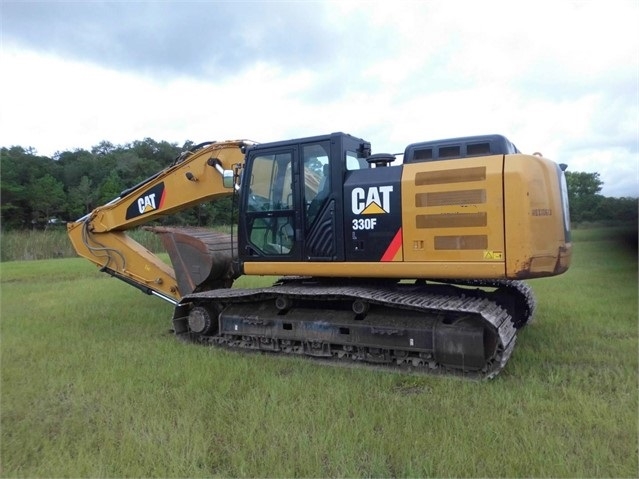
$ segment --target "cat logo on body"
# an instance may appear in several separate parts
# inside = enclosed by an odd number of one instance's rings
[[[393,190],[393,186],[372,186],[374,187],[369,187],[367,191],[359,187],[353,189],[351,194],[352,196],[352,212],[357,215],[362,214],[377,214],[390,213],[390,194]]]
[[[359,187],[353,189],[351,195],[351,203],[353,215],[371,215],[386,214],[391,212],[391,208],[390,195],[393,191],[393,185],[385,186],[371,186],[366,189]],[[352,220],[352,224],[353,230],[374,230],[377,223],[377,218],[358,218]]]

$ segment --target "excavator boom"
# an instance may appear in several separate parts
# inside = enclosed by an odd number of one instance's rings
[[[146,292],[175,303],[184,295],[196,291],[201,282],[205,286],[216,281],[227,284],[233,273],[212,267],[212,256],[201,241],[191,240],[195,247],[180,260],[180,255],[172,255],[174,269],[126,234],[127,230],[194,205],[232,195],[235,188],[233,172],[244,163],[244,149],[253,142],[239,140],[201,144],[182,154],[173,164],[139,184],[122,192],[120,196],[67,226],[68,234],[77,253],[93,262],[104,271]],[[163,233],[163,244],[186,244],[185,234],[173,236],[168,230]],[[222,238],[210,238],[215,243]],[[210,278],[212,273],[220,278]]]

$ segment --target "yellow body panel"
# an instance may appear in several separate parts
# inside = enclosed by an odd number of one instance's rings
[[[563,209],[568,207],[562,200],[557,166],[551,161],[541,157],[524,155],[507,155],[504,165],[504,190],[506,210],[504,219],[506,244],[506,271],[508,277],[521,279],[559,274],[567,270],[570,262],[572,247],[568,237],[570,228],[568,212]]]
[[[386,262],[382,263],[370,262],[342,262],[338,263],[326,262],[244,262],[244,273],[250,275],[294,275],[324,277],[385,278],[401,279],[412,278],[470,278],[467,273],[471,271],[475,274],[474,278],[503,278],[503,263],[495,262],[474,263],[464,262]]]
[[[467,159],[408,164],[404,166],[402,181],[403,241],[404,262],[425,262],[429,264],[439,264],[435,275],[449,276],[451,263],[463,262],[472,264],[477,261],[476,271],[468,271],[465,275],[477,277],[478,272],[487,270],[504,273],[503,188],[502,181],[503,155]],[[490,263],[490,267],[486,268],[486,263]]]

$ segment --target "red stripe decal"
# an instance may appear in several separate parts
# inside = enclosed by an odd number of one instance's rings
[[[162,209],[165,199],[166,195],[166,191],[167,190],[163,189],[158,209]]]
[[[383,255],[380,261],[385,262],[392,261],[398,251],[402,245],[403,238],[402,237],[402,230],[403,229],[399,228],[396,234]]]

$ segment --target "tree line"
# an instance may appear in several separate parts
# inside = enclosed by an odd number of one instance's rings
[[[2,229],[43,229],[78,218],[117,197],[127,188],[137,184],[170,165],[184,151],[194,146],[190,141],[181,146],[174,143],[148,138],[123,145],[115,145],[105,140],[89,150],[79,149],[55,153],[52,158],[38,155],[34,149],[17,146],[0,148],[0,208]],[[598,173],[567,172],[571,220],[575,223],[604,221],[609,222],[637,222],[637,198],[612,198],[599,195],[603,184]],[[199,205],[167,218],[157,220],[159,224],[220,225],[233,223],[231,203],[232,198]]]
[[[148,138],[123,145],[114,145],[106,140],[88,150],[82,149],[58,152],[52,158],[38,155],[34,149],[17,146],[0,148],[0,184],[2,229],[43,229],[79,218],[119,196],[124,190],[141,182],[157,172],[171,165],[182,152],[194,146],[193,142],[187,142],[181,147],[173,143]],[[169,218],[161,218],[155,222],[183,225],[218,225],[231,223],[231,198],[191,207]]]
[[[631,223],[636,223],[638,218],[638,199],[624,197],[618,198],[599,195],[604,183],[600,178],[599,173],[575,172],[566,171],[571,221],[578,224],[586,222]]]

